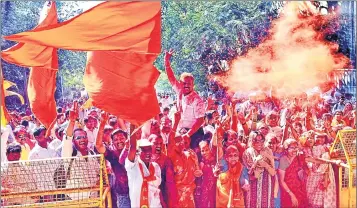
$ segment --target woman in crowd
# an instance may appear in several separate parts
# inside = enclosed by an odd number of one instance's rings
[[[321,208],[325,207],[327,208],[331,208],[335,207],[336,203],[336,199],[335,180],[334,173],[331,164],[314,164],[313,162],[310,174],[307,178],[307,192],[309,207],[316,208]],[[319,158],[330,159],[329,154],[329,150],[326,145],[326,135],[322,134],[315,134],[315,144],[312,148],[312,157]]]
[[[272,150],[274,158],[274,169],[277,171],[279,167],[280,157],[281,159],[282,154],[277,152],[278,148],[277,148],[279,144],[277,139],[273,133],[269,133],[266,137],[265,146]],[[275,208],[280,208],[281,206],[281,197],[279,185],[278,180],[278,176],[276,173],[275,178],[274,193],[274,204]]]
[[[274,192],[275,176],[276,172],[274,166],[274,161],[273,152],[268,148],[264,146],[265,138],[258,132],[252,132],[249,137],[248,149],[244,152],[243,157],[243,164],[247,167],[249,175],[250,193],[250,207],[274,207]]]

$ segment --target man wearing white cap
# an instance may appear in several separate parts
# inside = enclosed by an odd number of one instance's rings
[[[131,207],[150,208],[161,208],[160,197],[160,191],[159,187],[161,183],[161,172],[160,168],[158,164],[154,162],[150,162],[152,155],[152,144],[149,140],[145,139],[137,140],[140,134],[138,132],[131,136],[130,141],[130,147],[128,157],[125,162],[125,167],[128,176],[129,194],[131,201]],[[137,149],[136,145],[137,141],[139,144],[139,150],[137,155]]]

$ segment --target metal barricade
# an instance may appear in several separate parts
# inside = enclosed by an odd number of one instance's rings
[[[340,167],[338,169],[338,180],[339,187],[338,185],[339,197],[338,199],[339,203],[339,207],[344,207],[349,208],[356,207],[356,197],[355,199],[356,191],[356,129],[351,130],[343,130],[339,131],[333,144],[330,150],[332,160],[333,159],[337,159],[341,160],[350,167],[347,169]]]
[[[103,155],[90,155],[92,156],[61,158],[56,158],[26,161],[7,162],[1,164],[1,207],[86,207],[111,207],[110,187],[106,170],[105,161]]]

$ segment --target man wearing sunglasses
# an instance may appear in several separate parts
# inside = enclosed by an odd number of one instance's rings
[[[26,130],[26,128],[25,127],[20,125],[15,128],[14,133],[15,139],[17,143],[21,146],[21,155],[20,160],[28,160],[29,158],[29,154],[31,150],[34,146],[36,142],[30,139],[30,136]]]
[[[66,188],[87,188],[96,185],[99,179],[98,177],[100,166],[99,162],[97,158],[89,157],[81,157],[86,156],[95,155],[94,151],[90,150],[88,147],[88,138],[87,133],[84,129],[80,128],[74,129],[76,120],[77,120],[79,111],[77,102],[74,102],[72,110],[69,113],[69,124],[67,128],[65,137],[62,142],[62,150],[61,154],[62,158],[67,157],[77,157],[71,159],[65,165],[64,169],[67,170],[69,176],[67,179],[67,183]],[[88,198],[95,195],[96,193],[88,191],[90,192],[84,192],[80,195],[76,194],[69,194],[69,197],[73,200],[83,199]]]

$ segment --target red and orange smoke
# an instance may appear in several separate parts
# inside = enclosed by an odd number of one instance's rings
[[[226,75],[214,77],[224,86],[228,87],[229,91],[238,92],[249,92],[259,90],[266,91],[271,88],[276,90],[276,96],[281,98],[287,96],[297,95],[310,89],[328,82],[328,74],[335,69],[342,69],[350,66],[349,58],[338,52],[338,44],[324,40],[324,36],[327,30],[322,30],[321,26],[326,24],[331,19],[331,15],[321,16],[311,7],[303,11],[306,15],[302,15],[301,8],[302,4],[307,4],[300,2],[290,2],[285,6],[284,11],[280,18],[273,21],[268,37],[259,45],[255,48],[249,50],[245,56],[238,57],[231,63],[230,70]]]

